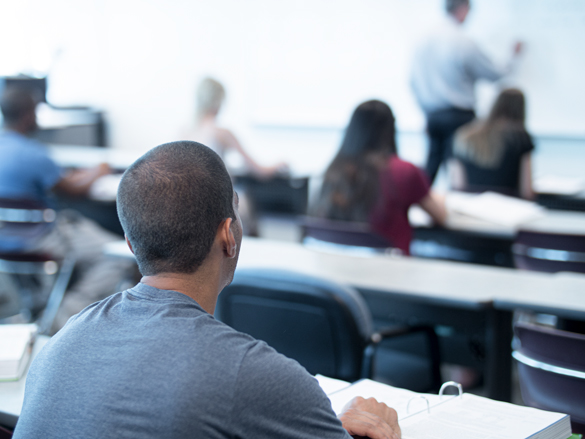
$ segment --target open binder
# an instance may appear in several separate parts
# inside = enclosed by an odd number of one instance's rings
[[[422,394],[365,379],[333,391],[328,394],[334,411],[339,415],[347,403],[357,395],[366,398],[373,397],[393,408],[397,411],[403,439],[453,439],[458,438],[493,439],[497,438],[508,439],[568,439],[571,435],[570,419],[568,415],[531,408],[493,400],[467,393],[463,393],[460,384],[453,382],[448,382],[443,385],[438,395]],[[457,389],[457,395],[446,395],[444,390],[452,386]],[[319,379],[320,383],[327,380]]]

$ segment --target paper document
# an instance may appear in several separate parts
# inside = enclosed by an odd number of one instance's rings
[[[366,398],[374,397],[378,402],[383,402],[397,411],[399,420],[413,414],[427,409],[427,405],[425,399],[429,402],[429,406],[435,405],[440,401],[440,397],[437,395],[416,393],[405,389],[397,388],[367,379],[364,379],[346,388],[332,394],[328,395],[332,403],[332,407],[335,413],[339,415],[346,404],[355,397],[360,396]],[[444,396],[444,401],[453,397],[451,396]]]
[[[563,439],[567,439],[572,434],[569,416],[565,414],[544,411],[533,408],[520,406],[465,393],[459,396],[422,394],[365,379],[328,395],[331,401],[333,410],[339,415],[346,404],[355,397],[360,396],[366,398],[372,397],[396,410],[403,439]]]
[[[552,175],[546,175],[535,180],[533,185],[534,187],[534,191],[538,193],[562,195],[566,195],[569,196],[578,194],[585,191],[585,178],[573,177],[567,177]]]
[[[568,415],[544,411],[489,399],[466,393],[461,396],[432,408],[431,414],[421,413],[401,421],[402,439],[416,439],[423,438],[428,439],[459,438],[466,439],[470,438],[479,439],[516,439],[527,438],[536,439],[559,438],[567,438],[572,434]]]
[[[486,221],[510,227],[517,227],[529,221],[544,216],[546,209],[532,202],[491,192],[486,192],[478,195],[460,194],[450,194],[447,200],[447,205],[449,210],[463,214]]]
[[[100,177],[94,182],[90,188],[89,194],[91,199],[102,201],[115,201],[116,199],[117,191],[123,174],[109,174]]]
[[[5,381],[18,380],[24,372],[29,360],[37,330],[37,326],[33,324],[8,324],[4,325],[0,325],[0,381]]]
[[[349,382],[337,379],[326,377],[322,375],[318,374],[314,376],[317,380],[324,393],[328,395],[335,392],[347,387],[351,385]]]

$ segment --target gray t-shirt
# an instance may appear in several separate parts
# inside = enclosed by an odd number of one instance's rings
[[[160,290],[141,284],[92,305],[69,320],[66,326],[50,340],[31,365],[27,380],[24,404],[14,438],[85,438],[271,438],[350,438],[333,412],[329,401],[314,379],[298,363],[279,354],[268,346],[217,321],[189,297],[174,291]]]

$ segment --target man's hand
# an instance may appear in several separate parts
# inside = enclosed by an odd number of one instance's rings
[[[401,431],[398,424],[396,411],[383,403],[379,403],[376,399],[372,398],[365,399],[361,397],[356,397],[347,404],[339,417],[344,428],[354,437],[367,437],[373,439],[401,439]]]

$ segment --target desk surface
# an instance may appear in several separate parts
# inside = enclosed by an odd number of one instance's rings
[[[453,262],[421,259],[396,256],[378,255],[364,257],[335,253],[327,253],[307,248],[300,244],[251,238],[244,238],[238,264],[239,268],[264,268],[285,269],[325,278],[352,285],[358,288],[407,295],[411,298],[416,297],[429,303],[468,308],[476,308],[498,303],[505,309],[519,307],[553,311],[557,314],[585,319],[585,275],[571,274],[550,274]],[[124,241],[107,245],[106,252],[111,255],[133,258]]]
[[[541,217],[527,220],[515,226],[494,223],[460,213],[449,208],[450,200],[456,200],[461,204],[461,200],[475,195],[453,192],[446,194],[448,216],[445,228],[455,231],[468,232],[477,235],[513,240],[518,230],[531,230],[543,232],[585,235],[585,212],[576,212],[557,210],[543,209]],[[412,206],[409,212],[410,223],[415,227],[428,227],[432,225],[430,217],[419,206]]]
[[[34,358],[45,344],[49,341],[50,337],[40,335],[42,336],[37,336],[33,349],[30,361],[21,379],[17,381],[7,382],[0,382],[0,424],[14,427],[22,408],[24,398],[26,378],[30,364]]]

